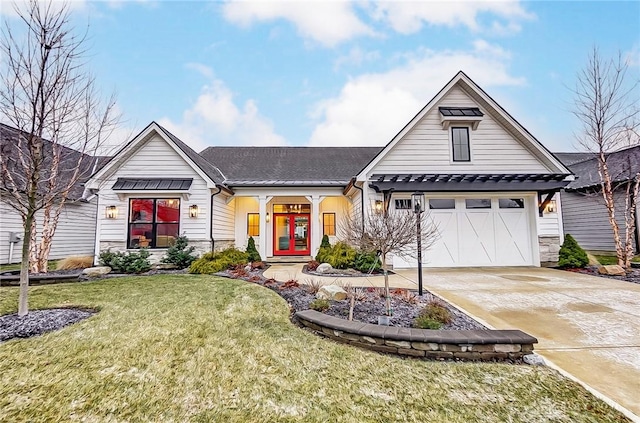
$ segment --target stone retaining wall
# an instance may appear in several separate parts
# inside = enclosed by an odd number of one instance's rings
[[[533,352],[533,344],[538,343],[537,339],[519,330],[457,330],[445,331],[375,325],[341,319],[312,310],[305,310],[295,314],[302,324],[318,334],[340,342],[375,351],[406,356],[434,358],[474,360],[517,359]]]

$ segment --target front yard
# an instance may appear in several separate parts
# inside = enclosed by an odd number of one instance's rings
[[[227,422],[272,421],[336,422],[393,421],[502,422],[507,421],[614,422],[627,420],[579,386],[547,368],[485,363],[431,362],[384,356],[323,340],[291,324],[286,302],[274,292],[251,283],[208,276],[182,275],[116,278],[91,282],[31,288],[30,301],[32,309],[70,305],[98,308],[101,312],[75,325],[40,337],[0,343],[0,421],[222,421]],[[0,315],[15,312],[18,288],[0,288]]]

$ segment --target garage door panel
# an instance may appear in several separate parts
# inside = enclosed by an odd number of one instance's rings
[[[460,263],[466,265],[481,265],[485,263],[490,264],[495,263],[495,244],[494,225],[492,213],[489,210],[481,212],[475,211],[458,213],[458,217],[460,244]]]
[[[504,211],[495,215],[497,244],[496,245],[496,259],[499,264],[507,265],[530,264],[531,252],[528,220],[527,214],[524,210],[522,211]]]
[[[441,212],[431,214],[431,219],[438,229],[439,237],[433,246],[428,250],[424,256],[426,260],[422,260],[428,265],[447,266],[454,266],[459,265],[459,248],[458,231],[457,214],[451,211]]]

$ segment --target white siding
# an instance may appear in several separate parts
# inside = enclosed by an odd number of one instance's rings
[[[220,240],[229,241],[235,240],[235,208],[236,200],[234,199],[227,203],[228,197],[221,194],[219,194],[213,197],[213,235],[214,241]]]
[[[205,241],[210,240],[209,226],[210,216],[210,191],[207,187],[206,181],[168,144],[157,134],[141,145],[115,173],[100,183],[99,200],[100,242],[126,242],[127,234],[129,207],[129,198],[169,198],[180,197],[180,234],[186,235],[190,241]],[[190,195],[188,200],[181,198],[181,194],[169,192],[151,191],[140,194],[128,194],[121,200],[111,188],[118,177],[141,178],[194,178],[189,191]],[[112,205],[118,207],[118,217],[114,219],[107,219],[105,215],[105,208]],[[189,205],[197,205],[199,209],[199,214],[197,218],[189,217]]]
[[[563,237],[561,223],[561,205],[557,195],[554,195],[553,200],[557,201],[556,202],[556,212],[552,213],[544,213],[542,217],[538,217],[537,221],[538,235],[543,236],[558,236]]]
[[[61,212],[56,231],[53,238],[51,252],[49,256],[50,260],[62,259],[72,255],[93,255],[95,236],[95,226],[96,204],[95,200],[90,203],[79,203],[67,204]],[[24,231],[22,220],[19,214],[4,202],[0,202],[0,263],[5,264],[9,262],[10,245],[9,240],[9,232],[19,232],[22,236]],[[16,263],[20,262],[22,242],[15,243],[11,262]],[[42,218],[42,211],[36,214],[36,222],[41,226]]]
[[[507,131],[484,109],[485,114],[477,129],[469,131],[470,138],[471,162],[451,162],[451,153],[450,130],[443,130],[438,107],[477,107],[477,104],[458,87],[454,87],[404,138],[400,140],[374,168],[371,173],[479,173],[542,173],[550,171],[539,160]]]

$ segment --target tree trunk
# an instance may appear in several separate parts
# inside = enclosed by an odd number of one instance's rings
[[[31,234],[33,225],[34,215],[33,213],[29,213],[25,218],[24,223],[24,233],[21,258],[20,283],[19,293],[18,316],[24,316],[28,314],[28,298],[29,276],[29,263],[31,239]]]
[[[618,224],[615,217],[615,213],[614,190],[613,192],[611,177],[608,168],[604,151],[600,151],[598,157],[599,167],[599,171],[601,179],[602,193],[608,213],[609,222],[613,231],[616,254],[618,261],[618,265],[625,268],[625,252],[623,247]]]

